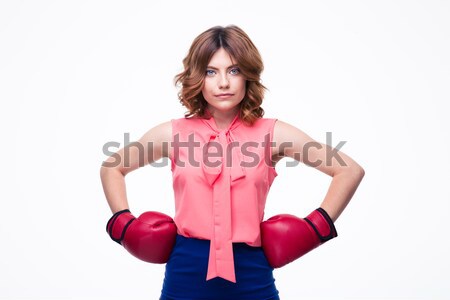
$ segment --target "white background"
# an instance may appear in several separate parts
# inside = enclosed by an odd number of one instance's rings
[[[134,258],[107,236],[104,226],[111,213],[104,197],[99,176],[99,166],[105,158],[101,148],[108,140],[122,143],[126,132],[135,140],[150,128],[169,119],[182,117],[185,110],[178,101],[172,79],[182,68],[182,61],[193,39],[204,30],[216,25],[236,24],[246,31],[259,49],[265,62],[263,82],[269,89],[263,106],[267,117],[276,117],[300,128],[319,141],[325,142],[326,132],[333,132],[333,147],[343,140],[347,142],[342,149],[365,168],[366,176],[348,207],[337,221],[338,237],[295,262],[274,272],[281,299],[446,299],[450,298],[449,193],[449,111],[447,103],[450,99],[450,3],[446,1],[251,1],[11,1],[0,1],[1,188],[0,193],[0,299],[158,299],[165,266],[146,264]],[[305,166],[287,168],[283,160],[277,168],[279,174],[269,195],[265,217],[284,212],[304,216],[320,204],[331,180],[328,176]],[[174,215],[170,169],[147,166],[127,175],[127,190],[131,208],[135,215],[150,209]]]

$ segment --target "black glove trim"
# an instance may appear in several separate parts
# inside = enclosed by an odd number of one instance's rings
[[[122,244],[121,243],[124,238],[126,231],[132,222],[136,220],[136,218],[131,219],[126,225],[125,225],[120,238],[120,242],[118,243]]]
[[[108,220],[106,228],[107,233],[108,233],[112,240],[120,244],[123,239],[123,237],[125,233],[126,228],[128,227],[131,222],[128,222],[124,228],[122,232],[121,237],[118,239],[114,238],[112,234],[112,229],[114,226],[115,221],[117,220],[118,216],[124,213],[130,212],[130,210],[129,209],[125,209],[117,212]]]
[[[308,218],[304,218],[304,219],[314,230],[321,241],[321,243],[324,243],[338,235],[334,224],[331,218],[328,214],[324,209],[320,207],[316,209],[325,219],[330,229],[330,233],[326,236],[322,236],[316,227]]]

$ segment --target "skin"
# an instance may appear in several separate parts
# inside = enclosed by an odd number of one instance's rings
[[[230,55],[221,47],[212,57],[207,67],[202,93],[208,105],[208,109],[213,115],[218,129],[228,128],[227,127],[236,115],[238,112],[238,106],[245,96],[246,88],[245,89],[246,80]],[[224,93],[231,93],[232,97],[222,98],[217,96]]]
[[[344,164],[341,164],[335,157],[327,164],[327,151],[333,150],[328,146],[316,141],[299,129],[285,122],[279,120],[275,123],[272,152],[272,163],[274,167],[278,161],[284,157],[290,157],[308,165],[332,177],[330,185],[323,201],[319,206],[326,210],[333,221],[336,221],[351,199],[359,184],[364,176],[363,168],[342,151],[337,151]],[[230,55],[223,49],[219,49],[212,57],[205,72],[205,78],[202,92],[216,123],[218,129],[226,129],[238,112],[238,105],[242,100],[245,94],[245,79],[239,71]],[[139,168],[139,148],[129,145],[129,153],[128,166],[124,167],[124,147],[106,160],[106,162],[115,162],[118,155],[122,163],[115,167],[106,167],[102,165],[100,172],[103,188],[112,213],[129,208],[126,192],[125,177],[128,173]],[[163,144],[170,145],[172,134],[171,121],[158,125],[146,132],[138,141],[144,148],[144,165],[151,163],[165,157],[169,157],[171,149],[164,148]],[[230,93],[233,95],[225,98],[217,96],[222,93]],[[153,150],[149,156],[148,145],[153,145]],[[286,147],[279,145],[290,145]],[[314,144],[314,147],[307,147]]]

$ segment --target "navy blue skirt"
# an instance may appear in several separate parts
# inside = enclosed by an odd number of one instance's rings
[[[247,300],[279,300],[278,291],[274,283],[273,270],[268,263],[261,247],[252,247],[244,243],[233,243],[233,250],[235,266],[236,283],[228,281],[219,277],[206,281],[210,244],[210,240],[203,240],[177,235],[175,246],[166,265],[165,276],[160,300]]]

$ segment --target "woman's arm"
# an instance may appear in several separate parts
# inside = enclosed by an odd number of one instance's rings
[[[332,177],[332,181],[324,199],[320,206],[327,212],[333,221],[336,221],[351,199],[363,177],[365,173],[363,168],[346,154],[314,140],[298,128],[281,121],[277,121],[275,125],[273,141],[275,142],[272,152],[275,161],[282,157],[290,157],[311,166]]]
[[[100,174],[103,188],[106,198],[112,212],[113,213],[129,208],[126,194],[125,175],[138,168],[158,160],[163,157],[168,157],[172,132],[170,121],[161,124],[151,129],[147,132],[136,142],[134,142],[122,148],[112,155],[102,163],[100,170]]]

